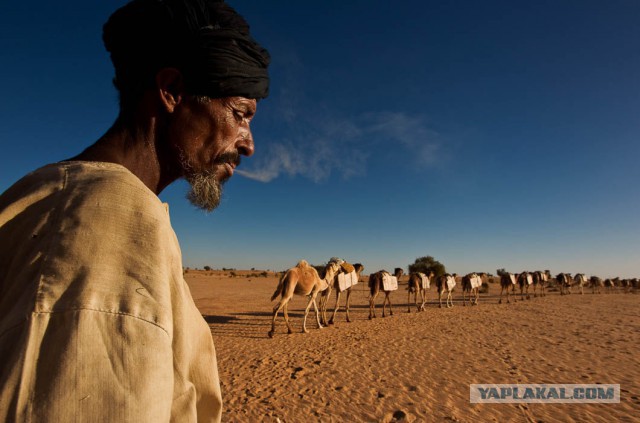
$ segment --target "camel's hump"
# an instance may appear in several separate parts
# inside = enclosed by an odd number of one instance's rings
[[[305,260],[304,259],[300,260],[296,266],[297,267],[301,268],[310,267],[309,263]]]

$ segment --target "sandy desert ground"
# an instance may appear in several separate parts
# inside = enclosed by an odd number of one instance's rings
[[[520,422],[640,422],[640,293],[591,294],[589,289],[582,295],[560,296],[556,290],[544,297],[498,305],[499,284],[490,284],[489,292],[481,295],[479,306],[461,306],[459,288],[455,293],[455,306],[450,309],[437,309],[433,285],[428,295],[429,303],[426,311],[407,313],[406,277],[391,297],[394,315],[381,319],[378,299],[378,318],[368,321],[368,293],[363,282],[354,287],[349,324],[341,311],[334,326],[318,330],[312,313],[307,322],[310,334],[299,333],[306,299],[295,296],[289,308],[295,333],[288,335],[281,316],[273,338],[268,338],[273,304],[269,301],[279,279],[272,273],[261,277],[258,271],[231,272],[190,270],[185,275],[197,305],[210,326],[217,349],[224,402],[224,422]],[[473,383],[588,383],[621,384],[621,403],[615,404],[470,404],[469,385]],[[332,294],[330,310],[335,300]]]

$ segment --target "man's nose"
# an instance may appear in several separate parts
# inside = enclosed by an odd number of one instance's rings
[[[239,154],[249,157],[249,156],[253,155],[254,151],[254,142],[252,134],[250,130],[246,130],[241,134],[240,139],[237,144]]]

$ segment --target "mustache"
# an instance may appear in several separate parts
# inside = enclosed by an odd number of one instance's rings
[[[219,164],[223,164],[228,163],[233,164],[236,168],[241,163],[241,159],[240,154],[236,151],[231,152],[223,153],[214,160],[214,164],[218,165]]]

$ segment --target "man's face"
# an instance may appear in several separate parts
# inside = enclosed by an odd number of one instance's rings
[[[251,156],[255,150],[249,123],[256,112],[256,100],[239,97],[230,97],[219,99],[206,99],[189,97],[177,111],[176,124],[171,126],[170,138],[177,158],[181,174],[191,185],[191,190],[188,195],[189,200],[195,205],[209,212],[219,205],[222,192],[222,184],[233,175],[234,169],[240,162],[240,155]]]

